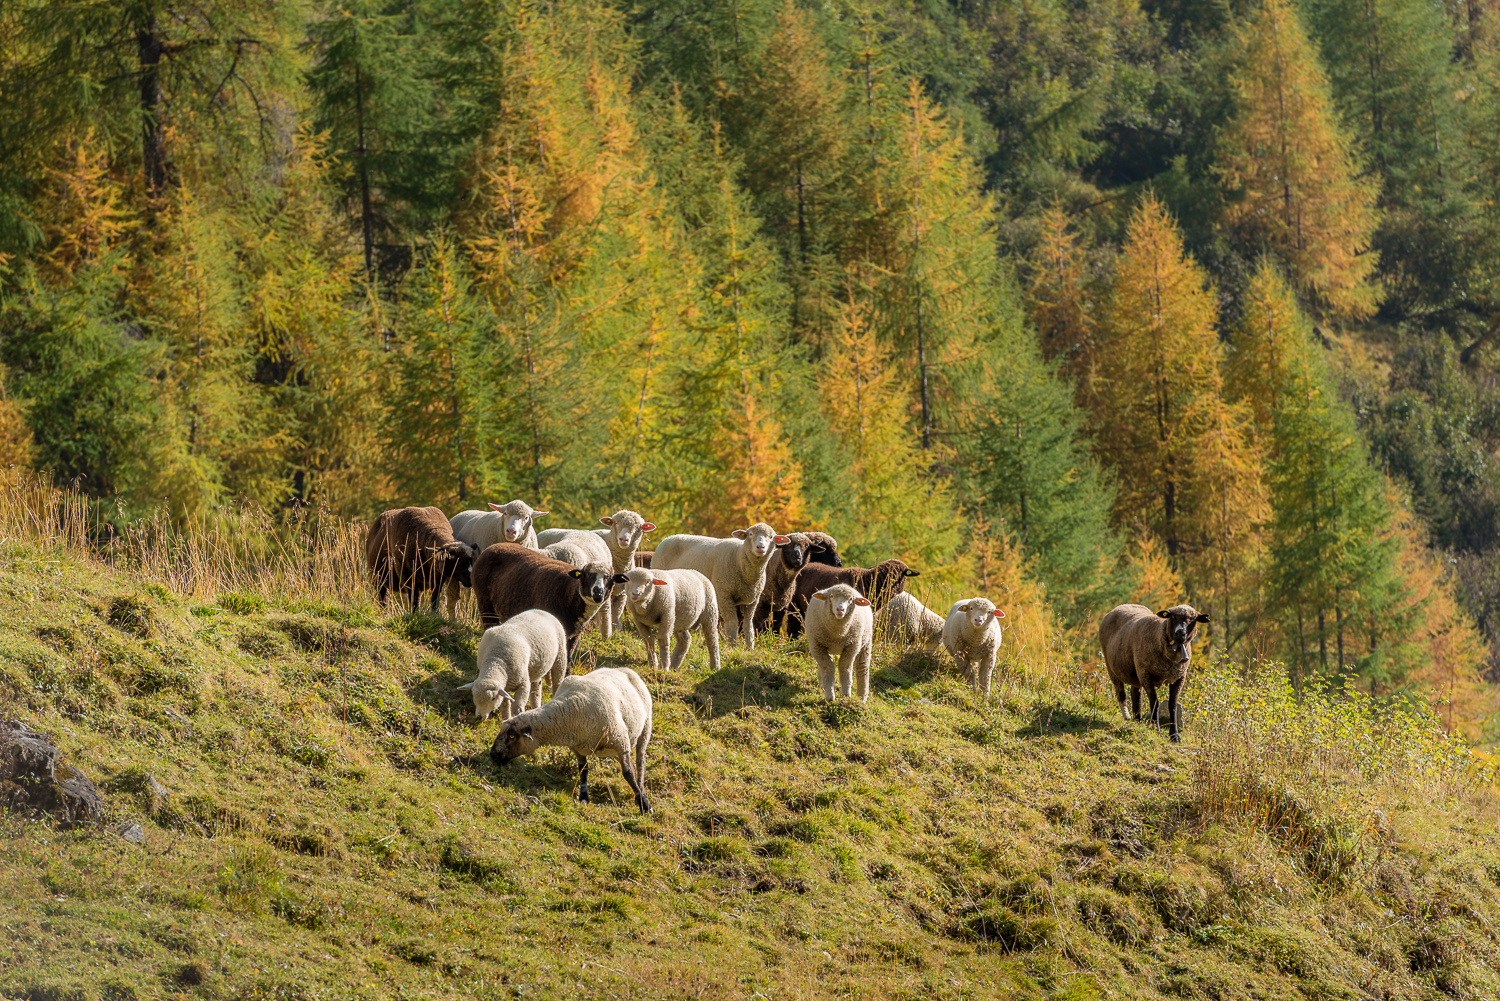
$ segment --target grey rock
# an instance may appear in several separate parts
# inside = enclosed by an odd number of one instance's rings
[[[0,804],[22,813],[50,813],[65,824],[99,820],[104,811],[103,798],[91,780],[75,767],[62,761],[62,752],[46,734],[35,731],[19,721],[0,720]]]
[[[145,834],[143,829],[139,823],[132,822],[121,827],[119,831],[121,837],[130,842],[138,844],[145,842]]]

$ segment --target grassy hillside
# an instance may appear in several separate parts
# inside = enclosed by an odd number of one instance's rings
[[[382,616],[365,598],[325,603],[224,592],[194,600],[61,547],[11,540],[0,545],[0,681],[4,712],[48,732],[106,793],[110,814],[102,827],[67,830],[0,814],[0,998],[1012,997],[1403,998],[1500,996],[1500,814],[1476,763],[1415,717],[1321,696],[1295,709],[1285,693],[1206,668],[1190,680],[1185,744],[1119,719],[1092,670],[1029,682],[1013,668],[987,705],[975,700],[939,661],[882,647],[870,704],[821,703],[806,654],[773,640],[751,654],[735,648],[712,676],[699,649],[679,675],[646,672],[635,637],[586,638],[585,665],[635,665],[657,700],[647,782],[657,813],[639,817],[616,765],[600,763],[593,805],[575,803],[572,757],[560,749],[499,769],[486,756],[497,722],[476,725],[457,686],[471,676],[475,629],[425,616]],[[135,821],[146,835],[138,845],[117,833]]]

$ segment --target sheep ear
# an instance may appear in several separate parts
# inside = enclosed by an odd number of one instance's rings
[[[965,612],[967,611],[969,607],[968,603],[964,603],[966,604],[959,605],[957,609],[958,611]]]
[[[786,536],[778,535],[774,537],[774,542],[776,546],[783,546],[789,543],[791,540]]]
[[[1210,621],[1210,616],[1206,613],[1200,613],[1197,617],[1196,621],[1200,622],[1205,623]]]
[[[476,682],[470,682],[463,685],[458,686],[458,690],[472,690],[473,686]]]
[[[549,511],[545,510],[532,510],[532,516],[533,518],[545,516],[549,514]]]
[[[822,592],[815,592],[811,597],[818,600],[827,600],[827,596]]]
[[[667,581],[659,579],[653,579],[653,585],[661,586],[665,586],[669,583]]]
[[[861,606],[867,606],[871,604],[869,600],[865,598],[861,597],[857,597],[853,600],[855,604]]]
[[[612,517],[608,516],[604,516],[599,519],[600,523],[610,527],[613,523]]]
[[[570,571],[568,575],[573,578],[577,579],[583,577],[583,570],[576,568]]]
[[[624,584],[629,582],[629,579],[627,575],[618,572],[611,577],[611,582],[617,584]]]
[[[643,533],[648,533],[654,531],[657,526],[653,523],[647,522],[642,527]]]
[[[1159,617],[1166,618],[1170,618],[1170,610],[1166,609],[1162,609],[1164,610],[1160,610],[1156,613]]]
[[[742,539],[746,538],[747,534],[746,530],[735,530],[730,534],[735,538]]]
[[[993,616],[998,619],[1002,619],[1006,617],[1006,613],[1002,610],[998,609],[994,609],[992,613]]]
[[[909,568],[903,569],[903,576],[910,577],[920,576],[920,572]]]
[[[521,736],[528,737],[532,736],[532,728],[529,724],[522,727],[519,732]]]
[[[493,502],[489,502],[488,505],[492,510],[497,511],[502,511],[504,506]]]

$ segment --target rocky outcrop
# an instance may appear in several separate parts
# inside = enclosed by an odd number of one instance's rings
[[[0,804],[19,813],[35,815],[46,812],[65,824],[100,820],[104,810],[104,800],[91,780],[76,768],[62,761],[62,752],[47,735],[33,730],[19,721],[0,720]]]

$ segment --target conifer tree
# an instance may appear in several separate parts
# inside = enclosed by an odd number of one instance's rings
[[[1377,186],[1363,177],[1350,138],[1338,121],[1328,80],[1289,0],[1267,0],[1239,33],[1240,61],[1230,80],[1240,105],[1219,150],[1219,168],[1223,182],[1236,196],[1226,209],[1225,221],[1245,238],[1277,255],[1295,284],[1331,312],[1356,317],[1368,315],[1378,303],[1379,293],[1372,280],[1378,260],[1369,250],[1380,216],[1376,206]]]

